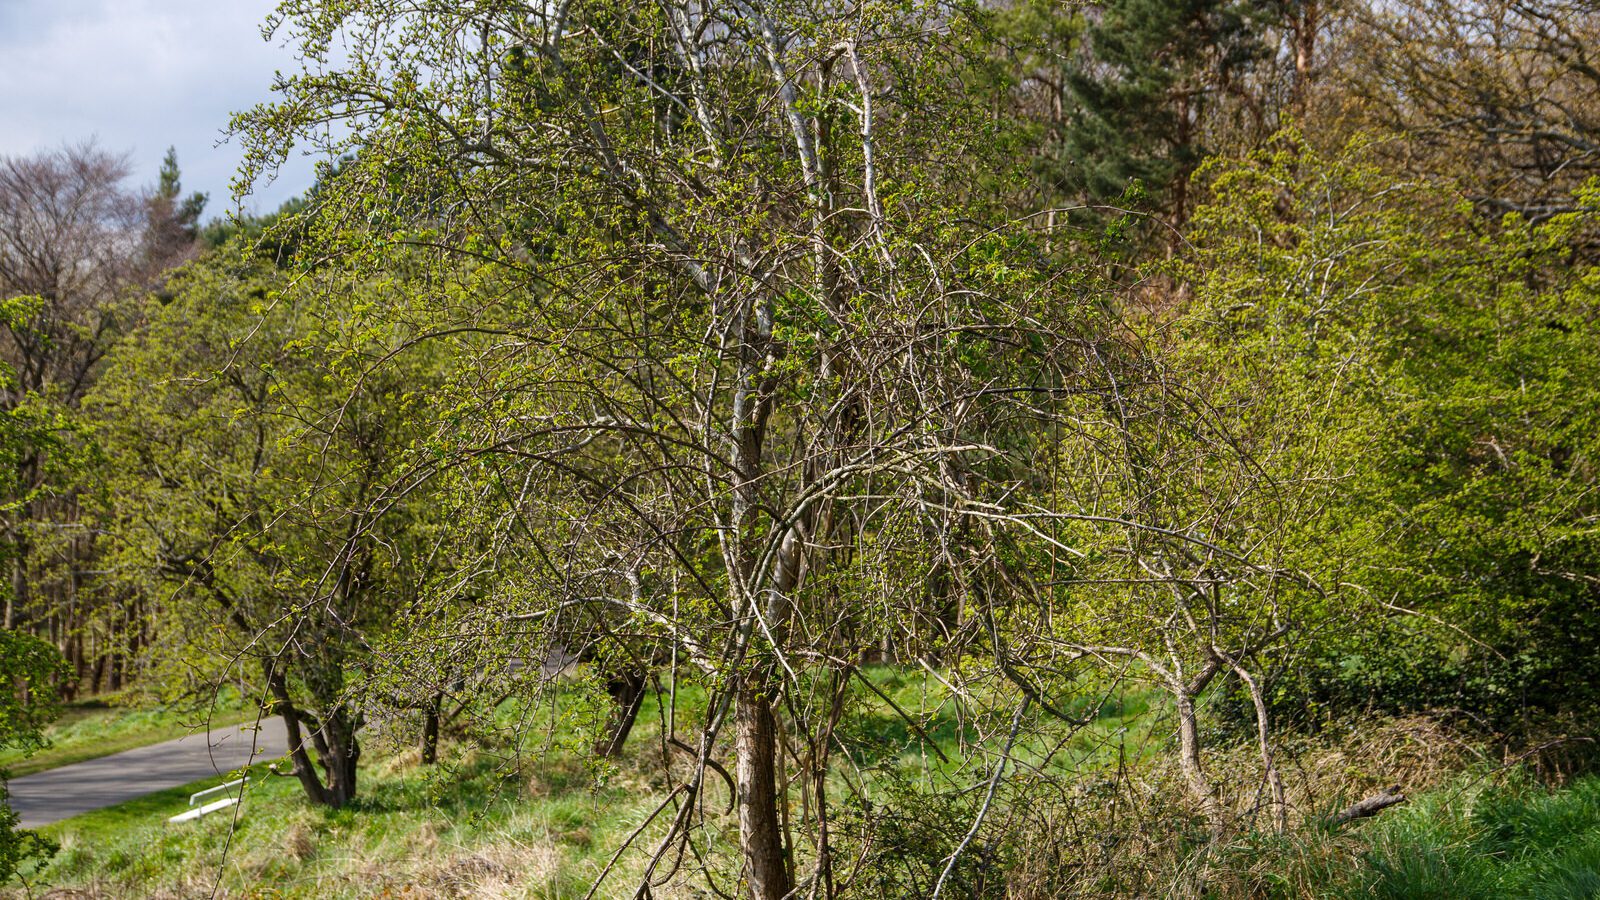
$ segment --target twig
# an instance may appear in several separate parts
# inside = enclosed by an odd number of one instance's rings
[[[959,857],[973,840],[990,810],[997,788],[1008,762],[1024,716],[1032,702],[1032,697],[1027,695],[1015,713],[1010,731],[1000,759],[991,775],[984,800],[969,830],[949,857],[929,900],[938,900],[948,878],[952,872]]]

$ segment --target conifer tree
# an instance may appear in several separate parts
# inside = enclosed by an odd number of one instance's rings
[[[145,239],[145,251],[148,258],[162,269],[167,264],[180,261],[194,249],[200,232],[200,219],[208,200],[208,195],[198,191],[184,197],[179,166],[174,146],[169,147],[163,160],[155,190],[148,200],[148,221]]]
[[[1183,222],[1191,205],[1187,182],[1207,154],[1209,116],[1229,97],[1241,98],[1244,77],[1269,56],[1263,35],[1269,4],[1246,0],[1108,0],[1087,27],[1078,64],[1068,75],[1069,125],[1063,135],[1065,168],[1058,176],[1063,189],[1093,203],[1113,202],[1143,187],[1155,207],[1176,223]]]

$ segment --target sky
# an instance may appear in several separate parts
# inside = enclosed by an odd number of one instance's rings
[[[219,145],[231,113],[268,99],[275,70],[294,71],[298,65],[289,49],[263,40],[259,29],[276,0],[0,0],[0,155],[24,155],[94,137],[105,150],[128,154],[137,186],[153,186],[166,147],[176,147],[185,190],[209,193],[208,218],[235,208],[229,185],[243,152],[237,142]],[[242,202],[245,210],[267,213],[311,185],[311,159],[293,158],[274,184],[261,186]]]

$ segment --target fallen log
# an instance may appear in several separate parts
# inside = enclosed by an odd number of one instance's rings
[[[1376,794],[1361,799],[1333,817],[1332,824],[1336,826],[1345,824],[1354,820],[1373,816],[1388,808],[1406,802],[1407,798],[1399,785],[1393,785]]]

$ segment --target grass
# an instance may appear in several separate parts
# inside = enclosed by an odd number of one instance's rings
[[[1484,787],[1470,786],[1430,794],[1389,820],[1376,822],[1363,837],[1370,848],[1361,857],[1363,872],[1346,895],[1405,900],[1433,897],[1559,900],[1600,897],[1600,777],[1587,777],[1557,791],[1522,780]]]
[[[440,767],[421,766],[414,751],[372,744],[364,756],[359,799],[350,809],[331,811],[308,806],[292,778],[258,777],[249,790],[235,831],[229,815],[214,815],[195,823],[167,825],[164,819],[184,809],[188,794],[216,781],[178,788],[49,826],[41,831],[63,848],[47,867],[30,875],[37,888],[63,887],[88,897],[207,896],[219,882],[226,896],[329,897],[488,895],[551,898],[583,898],[616,849],[667,797],[660,736],[670,711],[655,698],[647,699],[622,760],[597,766],[586,761],[587,731],[608,712],[574,690],[534,707],[511,702],[481,713],[473,725],[474,741],[453,745]],[[859,682],[850,686],[860,700],[840,728],[875,792],[890,784],[918,784],[956,792],[984,772],[961,761],[1009,726],[1011,706],[1002,705],[984,715],[955,703],[945,686],[917,671],[878,667],[869,672],[876,692]],[[1123,697],[1099,710],[1099,721],[1064,748],[1030,736],[1016,746],[1019,753],[1066,767],[1122,751],[1129,739],[1144,740],[1148,727],[1145,699]],[[713,779],[704,800],[710,827],[701,835],[715,867],[736,866],[735,823],[721,781]],[[597,897],[632,896],[643,853],[624,855]],[[680,723],[702,719],[707,698],[699,687],[684,684],[675,697]],[[665,816],[642,831],[640,846],[651,845],[665,825]],[[922,735],[930,736],[949,761],[928,750]],[[688,762],[673,750],[666,755],[680,768]],[[1077,713],[1085,699],[1062,698]]]
[[[504,773],[493,758],[457,758],[452,770],[420,766],[412,758],[392,757],[364,770],[363,796],[351,807],[332,811],[307,805],[295,781],[258,772],[244,799],[236,822],[227,810],[190,823],[168,824],[166,818],[184,810],[189,793],[215,784],[215,780],[165,791],[40,829],[61,848],[47,868],[27,873],[34,892],[65,886],[85,897],[207,896],[219,882],[224,896],[307,898],[455,896],[463,890],[498,892],[516,885],[516,897],[581,897],[610,854],[605,838],[636,825],[654,792],[647,784],[622,777],[603,787],[580,767],[558,763],[534,776]]]
[[[30,755],[14,750],[0,750],[0,768],[14,778],[184,736],[206,725],[207,711],[177,706],[135,708],[118,705],[118,698],[113,695],[69,703],[60,717],[45,730],[48,746]],[[211,727],[234,725],[255,717],[236,689],[228,688],[223,691],[209,713]]]
[[[573,690],[537,705],[504,704],[474,720],[472,740],[448,745],[441,765],[421,766],[414,750],[372,742],[363,760],[361,795],[350,809],[330,810],[309,806],[292,779],[260,776],[250,785],[237,825],[226,812],[177,826],[164,819],[186,808],[187,795],[214,781],[166,791],[42,829],[62,847],[46,869],[29,874],[35,896],[57,887],[77,898],[208,896],[298,898],[412,897],[583,898],[625,837],[641,828],[640,847],[657,840],[666,818],[643,824],[666,795],[661,736],[668,709],[648,699],[623,760],[598,765],[586,759],[586,728],[605,712]],[[1265,898],[1501,898],[1535,900],[1600,897],[1600,777],[1584,778],[1558,791],[1518,778],[1461,778],[1374,819],[1336,831],[1310,824],[1284,837],[1255,835],[1217,857],[1207,896]],[[882,668],[838,729],[853,751],[846,766],[884,812],[909,801],[893,830],[879,832],[898,856],[917,856],[937,868],[948,836],[967,827],[974,780],[986,777],[985,754],[970,751],[1004,738],[1010,714],[1001,705],[986,718],[954,703],[945,688],[913,671]],[[1049,764],[1064,784],[1111,764],[1144,765],[1165,751],[1170,732],[1152,712],[1160,698],[1132,691],[1100,706],[1090,698],[1055,698],[1072,715],[1095,712],[1092,724],[1053,744],[1037,733],[1017,741],[1020,758]],[[704,799],[707,821],[700,848],[725,885],[732,884],[736,824],[715,778]],[[625,854],[596,897],[632,896],[643,853]],[[1113,877],[1096,896],[1162,895],[1161,882]],[[958,799],[953,807],[884,793],[885,785],[935,790]],[[706,703],[702,691],[686,685],[677,696],[681,721],[694,722]],[[1061,865],[1086,865],[1093,847],[1070,844]],[[945,763],[924,744],[925,734],[951,759]],[[891,877],[883,895],[906,894]],[[24,896],[15,885],[0,896]],[[1230,866],[1244,878],[1221,877]]]
[[[1339,832],[1313,826],[1292,834],[1234,850],[1237,855],[1223,863],[1223,872],[1253,870],[1253,878],[1232,880],[1233,889],[1219,895],[1259,898],[1333,898],[1341,900],[1582,900],[1600,897],[1600,776],[1583,777],[1562,788],[1542,786],[1514,770],[1498,779],[1461,775],[1448,787],[1422,794],[1409,803]]]
[[[36,896],[57,888],[83,898],[208,896],[220,885],[220,896],[294,898],[508,896],[550,898],[583,898],[621,840],[652,813],[665,794],[653,756],[660,716],[650,709],[635,731],[631,757],[595,767],[575,752],[583,735],[575,720],[590,713],[577,701],[556,708],[520,709],[512,702],[485,716],[478,726],[492,732],[516,722],[525,726],[521,743],[488,740],[489,750],[448,743],[437,766],[421,765],[414,749],[386,746],[373,737],[363,758],[359,797],[352,806],[335,811],[308,805],[295,780],[255,771],[236,823],[226,811],[190,823],[168,824],[165,819],[187,808],[188,794],[217,783],[216,779],[161,792],[38,829],[61,848],[47,865],[24,869],[28,884],[0,888],[0,897]],[[619,891],[637,874],[625,858],[609,886]],[[684,691],[685,705],[703,702],[703,694]]]

